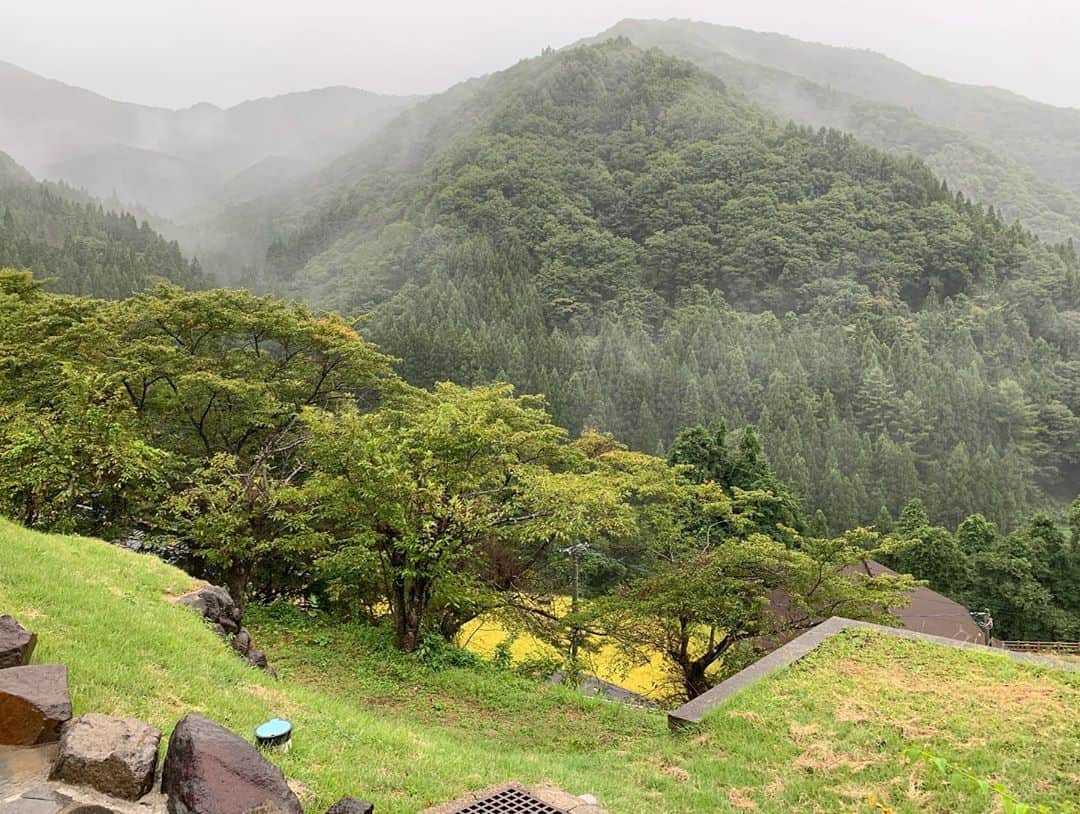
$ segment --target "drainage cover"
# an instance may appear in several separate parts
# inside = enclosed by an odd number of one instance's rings
[[[463,808],[457,810],[456,814],[566,814],[559,809],[555,808],[516,787],[499,791],[474,802]]]

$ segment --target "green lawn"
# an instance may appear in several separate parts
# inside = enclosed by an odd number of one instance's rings
[[[697,731],[671,736],[662,714],[629,710],[509,675],[491,666],[454,666],[454,653],[437,651],[425,663],[393,654],[377,632],[277,608],[250,613],[255,640],[283,676],[278,682],[244,666],[190,611],[165,601],[190,587],[186,575],[147,556],[135,555],[92,540],[35,534],[0,520],[0,607],[40,632],[37,660],[68,664],[76,710],[141,716],[167,731],[186,711],[197,710],[244,734],[270,715],[287,715],[297,724],[293,750],[280,761],[285,772],[311,789],[306,808],[318,812],[343,793],[372,799],[379,814],[406,814],[498,781],[553,782],[575,793],[594,793],[615,814],[735,811],[791,812],[816,811],[981,812],[998,810],[987,794],[963,795],[923,764],[911,765],[901,756],[907,746],[918,745],[977,775],[1005,785],[1021,799],[1062,809],[1080,796],[1080,675],[860,632],[836,638],[797,665],[735,697]]]

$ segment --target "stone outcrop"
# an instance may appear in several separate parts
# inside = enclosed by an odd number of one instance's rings
[[[0,615],[0,669],[29,665],[37,640],[36,634],[23,628],[14,618],[8,615]]]
[[[240,609],[226,590],[218,586],[208,585],[181,597],[176,602],[196,610],[213,625],[220,626],[226,634],[235,634],[239,632],[242,615]]]
[[[350,797],[346,797],[341,799],[333,805],[327,810],[326,814],[372,814],[374,810],[374,806],[369,802]]]
[[[161,790],[168,798],[168,814],[251,814],[255,811],[288,814],[301,814],[301,805],[280,770],[264,758],[254,746],[225,728],[199,714],[189,714],[178,723],[171,736],[163,768]]]
[[[207,585],[179,598],[177,602],[198,611],[207,621],[220,637],[229,641],[234,649],[251,665],[273,674],[263,653],[254,649],[249,631],[242,626],[242,613],[226,589],[212,585]]]
[[[32,665],[0,669],[0,744],[27,746],[52,742],[59,739],[61,727],[71,718],[71,706],[66,667],[59,665]]]
[[[59,754],[51,775],[52,779],[75,785],[89,786],[105,794],[122,799],[135,800],[147,794],[153,786],[161,734],[159,730],[139,720],[89,713],[69,721],[64,727],[61,738]]]

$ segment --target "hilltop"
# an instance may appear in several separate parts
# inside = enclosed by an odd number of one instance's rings
[[[278,682],[244,665],[194,613],[167,601],[192,587],[191,578],[158,560],[92,540],[30,532],[0,520],[0,606],[38,630],[37,661],[68,664],[76,714],[89,710],[144,718],[167,731],[184,712],[198,711],[245,735],[270,714],[287,714],[297,726],[292,751],[275,757],[288,776],[308,786],[307,809],[318,812],[343,793],[363,793],[385,814],[405,814],[501,780],[550,781],[576,793],[594,793],[613,814],[637,812],[644,797],[657,812],[758,810],[772,812],[866,806],[871,796],[901,812],[983,812],[989,797],[960,794],[923,766],[909,765],[900,753],[917,745],[978,776],[998,780],[1024,801],[1063,805],[1075,796],[1080,680],[1077,675],[931,645],[858,636],[835,640],[795,666],[735,697],[690,735],[669,735],[662,714],[619,707],[510,674],[447,650],[418,658],[391,654],[376,631],[279,608],[250,614],[249,623],[283,677]]]
[[[882,149],[919,156],[954,189],[986,205],[994,206],[1007,221],[1018,219],[1049,242],[1080,239],[1080,187],[1076,174],[1075,134],[1080,132],[1080,113],[1039,103],[1001,90],[964,85],[922,75],[900,63],[870,51],[831,47],[779,35],[686,20],[624,20],[593,39],[625,36],[642,47],[658,47],[719,76],[778,117],[809,126],[838,128]]]
[[[278,210],[264,286],[345,313],[373,312],[366,333],[403,362],[402,371],[413,383],[511,381],[521,390],[546,394],[560,423],[574,431],[593,425],[649,452],[665,447],[682,427],[724,416],[732,425],[760,424],[781,474],[837,528],[871,523],[884,507],[895,516],[914,494],[932,504],[932,518],[953,524],[979,510],[1007,529],[1033,507],[1072,497],[1078,490],[1078,411],[1068,359],[1077,346],[1078,263],[1071,249],[1054,249],[949,189],[923,163],[882,153],[845,134],[783,125],[720,78],[656,50],[645,52],[623,39],[547,54],[421,103]],[[1000,422],[1006,414],[1026,415],[1021,434]]]
[[[802,41],[779,34],[757,32],[726,26],[680,21],[659,24],[703,38],[739,60],[768,66],[854,96],[908,109],[929,122],[965,133],[1029,168],[1040,178],[1080,195],[1080,151],[1074,135],[1080,127],[1080,110],[1041,103],[1000,88],[967,85],[925,75],[895,60],[869,50],[837,47]],[[634,20],[620,25],[636,26]]]

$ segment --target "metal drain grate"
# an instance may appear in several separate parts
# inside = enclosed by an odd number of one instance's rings
[[[457,814],[563,814],[565,813],[519,789],[509,788],[495,793],[474,802],[464,808],[458,810]]]

